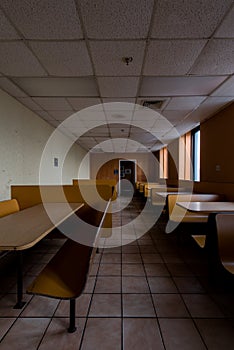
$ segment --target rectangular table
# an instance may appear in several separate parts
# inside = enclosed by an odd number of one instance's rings
[[[185,209],[192,212],[203,212],[207,213],[218,212],[223,212],[234,211],[234,202],[222,202],[216,201],[218,202],[177,202],[176,204],[184,209]]]
[[[45,208],[43,204],[39,204],[4,217],[0,218],[0,250],[5,251],[16,251],[18,260],[17,271],[17,302],[14,308],[21,308],[25,303],[22,301],[23,293],[22,257],[22,251],[32,247],[42,239],[61,223],[63,222],[78,210],[85,204],[81,203],[45,203]],[[47,212],[48,210],[53,220],[48,216]]]

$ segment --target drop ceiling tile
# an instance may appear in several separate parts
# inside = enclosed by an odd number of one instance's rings
[[[140,96],[179,96],[198,95],[202,96],[207,95],[213,91],[217,86],[223,82],[227,78],[224,76],[212,76],[210,77],[144,77],[142,81],[142,85],[140,91]]]
[[[116,103],[120,102],[124,103],[135,104],[136,99],[134,98],[103,98],[102,101],[103,99],[103,103]],[[107,109],[105,105],[105,108],[107,111],[108,107]],[[127,105],[123,105],[121,106],[125,106]]]
[[[42,110],[42,107],[36,103],[29,97],[19,97],[21,98],[17,98],[19,102],[20,101],[23,104],[30,109],[34,111],[38,111]]]
[[[166,118],[162,118],[162,119],[157,120],[153,127],[149,130],[153,133],[156,132],[166,132],[170,130],[173,126],[170,121],[169,122]]]
[[[234,62],[233,58],[234,46],[234,39],[214,39],[210,41],[196,62],[190,73],[200,75],[209,75],[234,74]]]
[[[54,118],[47,112],[43,110],[39,111],[36,111],[37,116],[38,115],[43,119],[47,121],[51,121],[52,119],[54,122]]]
[[[176,139],[180,137],[180,135],[181,135],[190,130],[197,124],[192,123],[188,122],[186,126],[185,123],[183,127],[184,132],[182,132],[182,128],[180,127],[183,124],[180,124],[180,125],[178,128],[176,127],[171,128],[170,130],[160,137],[160,141],[165,144],[165,143],[168,144],[172,142]]]
[[[146,57],[143,74],[146,75],[182,75],[187,73],[190,69],[203,48],[207,40],[155,40],[150,42]]]
[[[99,110],[99,107],[102,109],[102,106],[96,106],[97,105],[101,104],[101,100],[98,98],[81,98],[76,97],[72,98],[68,98],[68,100],[72,107],[77,111],[79,111],[85,109],[85,108],[93,106],[93,108]]]
[[[83,119],[83,124],[87,127],[91,129],[92,128],[100,127],[101,126],[106,125],[106,121],[104,120],[97,120],[97,119],[95,120]],[[98,130],[101,131],[101,129]]]
[[[83,122],[87,121],[91,123],[94,123],[96,121],[101,121],[102,123],[106,123],[106,119],[104,111],[97,110],[96,112],[91,110],[91,111],[84,110],[84,111],[77,112],[77,114],[80,120],[85,121]]]
[[[198,109],[197,109],[189,115],[190,116],[184,120],[186,121],[201,122],[211,117],[233,100],[233,97],[208,97],[199,107]]]
[[[71,41],[38,42],[33,42],[29,42],[35,54],[43,65],[46,68],[50,75],[65,76],[82,76],[93,75],[93,72],[89,56],[85,42],[83,41],[69,42]]]
[[[234,14],[234,7],[233,7],[223,21],[216,32],[214,36],[216,37],[229,38],[234,38],[234,20],[233,22]]]
[[[65,120],[73,115],[74,112],[72,111],[56,110],[50,110],[49,113],[55,120],[59,120],[61,121]]]
[[[193,110],[193,109],[198,107],[204,100],[207,97],[205,96],[188,96],[184,97],[172,97],[171,99],[165,108],[164,111],[173,110],[173,111],[177,110],[181,111],[182,110]]]
[[[95,67],[95,71],[98,76],[123,76],[140,75],[141,70],[143,61],[145,46],[145,41],[91,41],[90,43],[91,53]],[[123,57],[131,57],[134,59],[128,65],[123,61]]]
[[[129,133],[129,128],[125,127],[121,128],[111,128],[110,126],[110,132],[111,136],[118,137],[127,137]]]
[[[129,1],[121,0],[118,1],[114,0],[104,0],[98,3],[92,0],[79,0],[83,20],[88,37],[96,39],[129,39],[146,38],[148,33],[154,1],[152,0],[127,0]]]
[[[155,121],[153,120],[137,120],[133,119],[130,124],[134,126],[142,129],[142,132],[149,131],[150,131],[151,127],[155,124]]]
[[[0,71],[7,75],[12,76],[42,76],[47,75],[35,56],[32,53],[23,42],[1,42],[0,49]]]
[[[107,139],[107,137],[95,137],[96,143],[100,143],[106,141]]]
[[[51,125],[56,128],[61,124],[61,121],[55,120],[51,118],[51,119],[48,120],[48,121],[50,124]]]
[[[65,111],[72,111],[72,109],[69,103],[67,102],[65,98],[61,98],[49,97],[48,98],[44,97],[34,97],[33,100],[44,109],[47,110],[56,111],[60,110]]]
[[[27,94],[18,87],[12,81],[5,77],[0,77],[0,86],[1,88],[12,96],[17,97],[27,97]]]
[[[79,39],[83,37],[79,19],[76,9],[74,0],[68,0],[33,1],[19,0],[1,0],[1,5],[10,19],[14,22],[16,26],[23,34],[25,38],[30,39]]]
[[[57,97],[63,96],[72,97],[79,96],[83,97],[84,96],[97,96],[98,94],[95,80],[91,77],[73,78],[31,78],[14,78],[13,80],[31,96],[52,96],[50,97],[59,96]]]
[[[170,111],[165,111],[163,112],[163,116],[173,125],[175,125],[185,118],[191,111],[192,110],[178,110],[172,111],[174,110],[168,110]]]
[[[15,39],[19,39],[19,36],[14,28],[6,17],[2,11],[1,9],[0,12],[0,39],[9,39],[7,40]]]
[[[161,117],[161,115],[159,111],[155,111],[152,109],[141,106],[134,111],[134,112],[133,116],[132,121],[138,121],[150,123],[150,122],[154,123],[155,121]]]
[[[227,80],[219,87],[212,93],[212,96],[218,96],[223,97],[227,96],[234,97],[234,75]]]
[[[206,0],[198,1],[194,0],[190,1],[178,0],[177,1],[171,0],[160,0],[156,2],[155,14],[153,23],[152,34],[152,38],[209,38],[212,34],[220,22],[232,3],[232,0]]]
[[[116,97],[114,98],[123,97],[135,97],[137,93],[138,83],[139,79],[136,77],[98,77],[98,83],[100,88],[101,96],[104,97]]]

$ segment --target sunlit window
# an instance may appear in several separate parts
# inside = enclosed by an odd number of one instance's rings
[[[193,131],[192,137],[193,149],[193,177],[194,181],[200,181],[200,130],[201,129],[197,128]]]
[[[191,132],[189,132],[184,135],[180,137],[179,142],[179,179],[184,180],[191,180],[192,167],[191,158]]]
[[[160,178],[162,178],[167,179],[168,177],[168,151],[166,147],[165,147],[160,150]]]

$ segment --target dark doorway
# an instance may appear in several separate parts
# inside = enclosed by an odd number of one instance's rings
[[[134,192],[135,182],[135,168],[136,164],[135,161],[125,160],[120,160],[119,164],[120,166],[119,172],[120,176],[120,194],[123,195],[127,195],[133,192]]]

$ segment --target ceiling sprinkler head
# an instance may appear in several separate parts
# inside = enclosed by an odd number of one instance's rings
[[[122,59],[124,63],[125,61],[126,65],[130,65],[128,64],[133,61],[133,57],[123,57]]]

